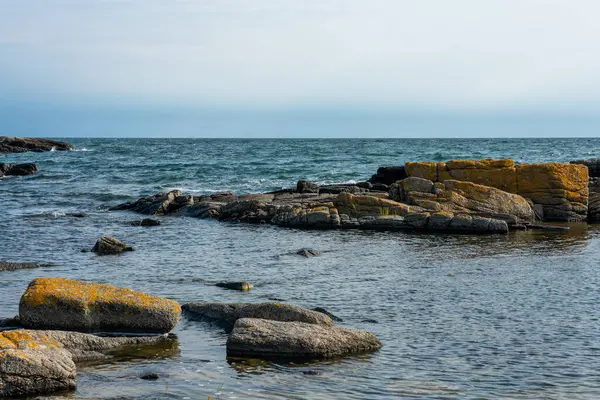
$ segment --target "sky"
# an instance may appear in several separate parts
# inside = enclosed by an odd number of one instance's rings
[[[400,122],[415,118],[448,120],[503,116],[507,118],[558,118],[584,122],[585,130],[561,135],[593,135],[600,118],[600,41],[600,3],[595,0],[225,0],[0,0],[0,129],[18,133],[34,130],[46,135],[75,134],[85,125],[90,136],[107,134],[127,134],[124,129],[134,130],[144,112],[164,117],[161,123],[167,128],[171,122],[187,119],[184,135],[205,135],[192,127],[211,110],[229,110],[232,116],[254,111],[261,119],[300,112],[318,120],[327,109],[332,121],[350,113],[373,119],[383,116]],[[48,129],[48,115],[54,115],[53,129]],[[452,129],[444,133],[440,135],[461,135]],[[222,135],[242,135],[237,130]],[[122,133],[117,121],[124,121]],[[111,125],[105,121],[115,115]]]

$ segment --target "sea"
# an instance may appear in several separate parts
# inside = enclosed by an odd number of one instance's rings
[[[226,334],[216,326],[183,318],[174,331],[178,339],[169,345],[127,349],[113,354],[105,362],[79,365],[76,391],[51,397],[59,399],[528,399],[600,399],[600,225],[572,224],[568,232],[530,231],[488,236],[352,231],[311,231],[180,217],[159,217],[163,225],[150,228],[129,226],[129,222],[143,217],[131,212],[108,211],[108,207],[174,188],[193,195],[223,191],[255,193],[293,187],[299,179],[328,183],[365,181],[381,166],[401,165],[408,161],[440,161],[454,159],[511,158],[518,162],[566,161],[600,156],[600,139],[246,139],[100,139],[66,138],[74,147],[73,151],[1,155],[0,162],[19,163],[36,162],[40,171],[33,176],[0,178],[0,260],[53,264],[42,268],[0,273],[0,318],[17,315],[19,300],[30,281],[38,277],[66,277],[127,287],[187,303],[195,301],[247,302],[278,301],[309,307],[323,307],[344,320],[338,325],[371,331],[379,337],[384,347],[375,353],[330,360],[298,363],[226,358]],[[87,252],[101,235],[113,235],[137,249],[119,256],[100,256]],[[246,293],[224,290],[213,285],[223,280],[250,281],[255,289]],[[322,251],[319,257],[305,258],[294,254],[303,247]],[[139,379],[144,373],[156,373],[160,379],[153,381]]]

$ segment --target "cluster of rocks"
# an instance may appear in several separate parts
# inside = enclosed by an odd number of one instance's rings
[[[18,164],[14,164],[0,163],[0,178],[4,176],[22,176],[35,174],[38,170],[36,164],[30,163]]]
[[[110,285],[57,278],[38,278],[31,282],[20,301],[19,314],[16,318],[0,321],[0,397],[28,396],[75,389],[76,383],[76,362],[102,360],[106,358],[105,351],[128,345],[146,345],[175,340],[169,333],[181,319],[182,308],[176,301]],[[226,344],[228,356],[262,358],[328,358],[378,350],[382,344],[372,333],[335,326],[331,317],[327,314],[297,306],[277,303],[191,303],[182,306],[191,319],[207,319],[223,325],[230,333]]]
[[[181,308],[177,302],[167,299],[113,286],[58,278],[40,278],[32,281],[20,301],[18,318],[0,323],[3,330],[0,334],[0,397],[26,396],[75,389],[76,362],[105,359],[103,352],[126,345],[141,345],[174,340],[168,333],[175,327],[181,316]],[[103,337],[92,333],[104,333],[111,332],[113,337]],[[129,336],[115,336],[115,333],[125,334]]]
[[[576,163],[515,164],[513,160],[487,160],[457,160],[445,162],[410,162],[400,167],[381,167],[369,181],[355,184],[321,185],[304,180],[298,181],[296,188],[267,193],[239,195],[229,192],[198,196],[184,195],[178,190],[141,198],[137,201],[114,206],[111,210],[129,210],[149,215],[174,215],[239,222],[266,223],[285,227],[319,229],[350,229],[479,233],[505,233],[512,229],[526,229],[536,226],[535,221],[582,221],[588,219],[588,205],[592,204],[595,216],[600,200],[600,195],[588,202],[592,182],[588,178],[588,166]],[[594,185],[594,196],[600,192]]]
[[[330,316],[324,313],[293,305],[270,302],[253,304],[249,303],[189,303],[182,306],[188,318],[213,322],[226,330],[229,334],[226,346],[228,356],[237,357],[320,359],[374,351],[380,349],[382,344],[373,334],[364,331],[336,326]]]
[[[14,137],[0,136],[0,153],[11,153],[34,152],[42,152],[55,150],[59,151],[72,150],[72,146],[67,143],[53,140],[37,138],[26,138]]]

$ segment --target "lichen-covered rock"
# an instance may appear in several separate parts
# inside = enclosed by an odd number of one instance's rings
[[[26,138],[14,137],[0,136],[0,153],[9,153],[34,152],[41,152],[55,150],[71,150],[72,146],[67,143],[53,140],[36,138]]]
[[[447,180],[442,183],[435,183],[421,178],[411,177],[392,185],[390,192],[390,197],[397,199],[433,212],[443,212],[457,214],[469,214],[497,219],[506,221],[509,225],[526,224],[534,222],[535,214],[528,201],[523,197],[494,188],[463,181]],[[445,225],[444,221],[438,219],[443,217],[438,216],[432,225],[438,229]]]
[[[588,173],[590,177],[600,177],[600,158],[593,158],[591,159],[586,159],[570,161],[570,164],[576,164],[585,165],[588,169]]]
[[[129,289],[102,284],[85,282],[60,278],[39,278],[32,281],[20,301],[19,314],[22,325],[28,328],[67,330],[87,332],[95,331],[165,333],[173,329],[180,319],[181,309],[178,303],[172,300],[146,294]]]
[[[111,236],[104,236],[99,238],[94,246],[91,251],[96,253],[100,255],[119,254],[125,251],[132,251],[135,249],[130,246],[123,243],[117,239]]]
[[[75,380],[76,370],[75,362],[101,359],[105,356],[99,352],[127,345],[136,345],[149,344],[169,340],[166,335],[146,337],[101,337],[75,332],[14,330],[0,333],[0,397],[36,395],[75,389],[76,384]]]
[[[357,218],[368,215],[373,216],[386,216],[393,215],[404,216],[412,211],[411,207],[405,204],[385,198],[371,195],[355,195],[348,193],[339,193],[334,203],[339,213],[348,215]]]
[[[560,163],[547,163],[543,164],[521,164],[516,167],[518,192],[521,196],[531,199],[534,203],[543,205],[544,220],[575,221],[587,219],[588,194],[588,169],[585,165]]]
[[[311,324],[300,322],[285,322],[253,318],[243,318],[237,320],[226,344],[228,356],[242,357],[281,358],[331,358],[354,354],[376,351],[382,347],[381,342],[371,333],[352,329],[332,326]]]

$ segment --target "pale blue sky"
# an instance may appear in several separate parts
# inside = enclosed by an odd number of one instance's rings
[[[593,0],[157,0],[0,0],[0,103],[14,107],[25,104],[126,108],[162,107],[260,109],[332,109],[383,110],[390,113],[455,113],[466,114],[531,113],[535,114],[600,115],[600,23],[600,3]]]

